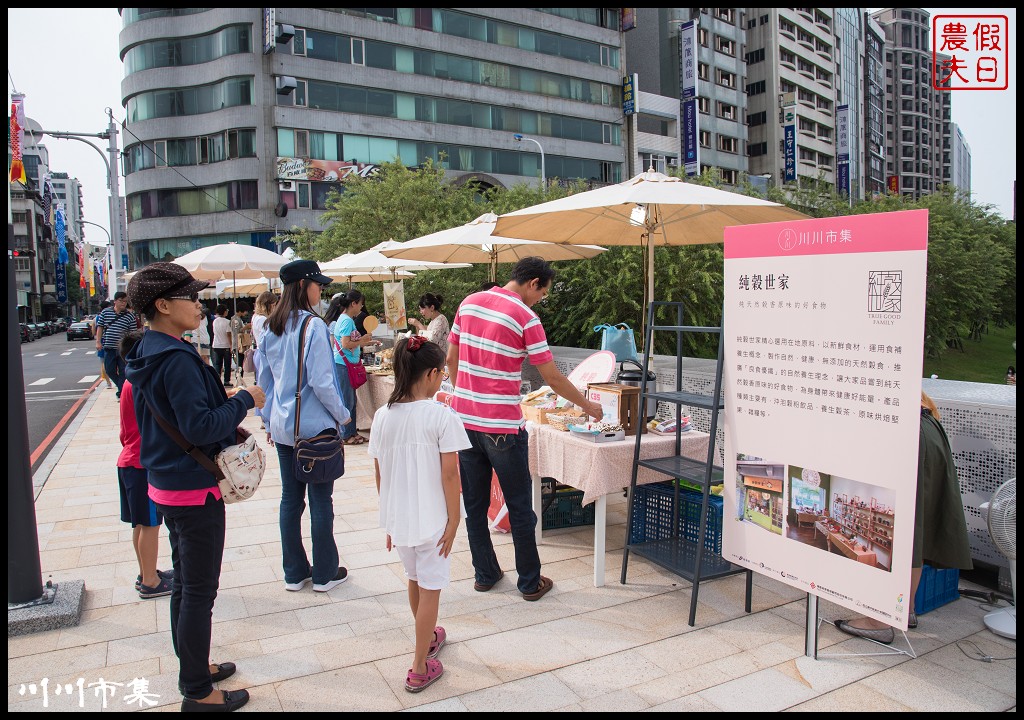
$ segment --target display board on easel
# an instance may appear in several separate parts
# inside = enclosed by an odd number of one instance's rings
[[[722,555],[728,560],[891,625],[906,629],[915,511],[927,258],[928,211],[916,210],[727,228],[725,234],[725,500]]]

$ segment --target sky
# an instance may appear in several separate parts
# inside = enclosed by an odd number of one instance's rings
[[[26,114],[47,130],[94,133],[105,130],[108,121],[104,108],[111,107],[118,124],[125,118],[120,91],[123,72],[118,43],[121,21],[116,9],[46,8],[8,8],[8,91],[24,93]],[[952,118],[962,129],[972,150],[972,190],[975,201],[992,205],[1001,216],[1011,219],[1013,208],[1013,184],[1016,178],[1016,13],[1014,9],[974,8],[962,10],[966,14],[1000,14],[1009,16],[1009,89],[1004,91],[956,91],[952,100]],[[109,228],[106,170],[97,153],[76,140],[60,140],[47,137],[44,143],[49,150],[51,170],[77,177],[83,184],[85,220]],[[107,235],[100,229],[85,225],[85,239],[94,244],[105,244]],[[958,10],[925,8],[929,13],[955,14]],[[105,149],[107,141],[95,140]]]

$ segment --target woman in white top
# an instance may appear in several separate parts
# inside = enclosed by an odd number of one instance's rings
[[[416,328],[417,334],[438,345],[447,354],[450,327],[447,318],[441,312],[444,297],[430,293],[426,293],[419,299],[419,308],[421,316],[429,322],[425,327],[422,322],[415,318],[410,318],[408,322]]]
[[[444,628],[436,626],[440,592],[450,581],[450,551],[462,517],[457,452],[471,446],[461,420],[449,407],[433,400],[442,380],[445,355],[437,345],[416,335],[399,341],[394,353],[395,389],[387,404],[376,412],[371,427],[369,455],[374,458],[377,485],[380,498],[380,523],[387,533],[386,548],[396,547],[407,576],[410,606],[415,619],[416,637],[414,660],[405,680],[406,690],[417,693],[437,680],[444,671],[436,657],[447,639]]]

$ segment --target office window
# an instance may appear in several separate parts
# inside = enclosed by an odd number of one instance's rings
[[[735,88],[735,74],[716,68],[716,74],[715,83],[730,88]]]
[[[739,139],[720,134],[718,137],[718,149],[724,152],[735,153],[739,153]]]

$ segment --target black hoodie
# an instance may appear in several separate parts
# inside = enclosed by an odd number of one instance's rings
[[[217,479],[164,432],[150,410],[149,404],[170,425],[177,428],[186,441],[193,443],[210,458],[237,441],[235,430],[255,403],[248,391],[241,390],[229,399],[215,370],[204,363],[193,345],[162,332],[147,330],[126,359],[126,376],[133,388],[135,409],[141,438],[141,463],[148,471],[148,483],[161,490],[192,490],[214,487]]]

